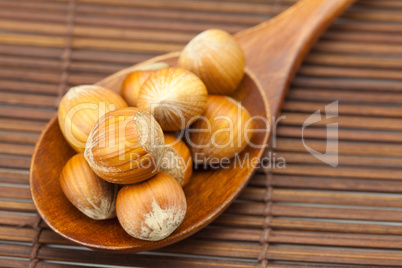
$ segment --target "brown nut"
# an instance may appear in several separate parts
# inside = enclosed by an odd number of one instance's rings
[[[137,104],[138,108],[151,113],[165,131],[176,131],[187,127],[189,121],[201,115],[204,111],[208,94],[204,84],[196,75],[184,69],[171,67],[158,70],[151,74],[140,89],[139,96]]]
[[[98,119],[108,112],[120,108],[127,107],[127,104],[121,96],[111,90],[101,87],[93,85],[81,85],[70,89],[61,100],[58,111],[58,120],[60,128],[67,141],[73,148],[76,152],[83,152],[85,149],[85,144],[92,128]]]
[[[111,112],[100,118],[89,135],[84,155],[90,166],[97,175],[107,181],[119,184],[128,184],[140,182],[149,178],[158,173],[160,158],[164,155],[165,149],[163,132],[159,125],[150,114],[133,107],[128,107]]]
[[[159,241],[169,236],[182,222],[185,216],[187,207],[185,195],[181,187],[175,179],[166,173],[160,173],[148,180],[138,184],[123,187],[118,193],[116,205],[117,217],[124,230],[130,235],[138,239],[153,241]]]
[[[183,50],[180,56],[178,63],[179,67],[189,70],[197,75],[203,81],[207,88],[209,94],[220,94],[227,95],[233,92],[239,84],[244,74],[245,60],[244,54],[240,46],[234,38],[228,33],[224,31],[215,29],[210,29],[201,33],[192,39]]]
[[[153,72],[154,71],[136,71],[134,72],[129,74],[124,80],[122,86],[121,93],[123,97],[130,107],[131,106],[137,106],[138,95],[141,87],[146,80]]]
[[[116,198],[118,190],[118,186],[107,182],[98,177],[91,169],[87,163],[82,153],[81,153],[74,156],[67,162],[62,171],[60,177],[60,184],[63,191],[68,200],[78,209],[87,216],[93,219],[98,220],[108,219],[116,216],[115,208]]]
[[[244,149],[252,137],[252,130],[253,124],[249,112],[237,101],[227,96],[211,95],[208,98],[207,107],[203,116],[199,119],[190,127],[186,136],[188,137],[187,142],[191,151],[193,161],[198,164],[207,163],[215,163],[223,160],[232,158]]]

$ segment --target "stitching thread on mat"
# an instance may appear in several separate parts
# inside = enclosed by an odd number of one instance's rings
[[[264,268],[268,265],[267,254],[268,249],[269,245],[269,237],[271,230],[269,226],[272,218],[271,215],[271,210],[272,204],[271,200],[272,194],[272,188],[271,183],[272,179],[272,175],[269,171],[266,176],[266,183],[267,181],[266,189],[266,193],[264,199],[265,205],[264,212],[265,218],[263,224],[263,230],[261,234],[260,240],[260,244],[262,245],[260,254],[259,255],[258,260],[260,263],[260,267]]]
[[[70,66],[72,50],[73,34],[74,23],[76,4],[76,0],[70,0],[67,10],[67,17],[66,24],[67,22],[65,48],[61,56],[62,65],[61,68],[61,74],[60,83],[57,92],[58,97],[56,100],[56,105],[57,107],[61,99],[65,92],[66,87],[68,82],[68,71]]]
[[[71,55],[72,49],[72,35],[75,13],[76,0],[70,0],[67,9],[67,17],[66,24],[67,22],[66,33],[66,39],[65,48],[61,56],[62,65],[61,68],[61,75],[60,82],[57,93],[58,93],[58,97],[56,101],[57,107],[61,98],[64,94],[64,88],[66,87],[68,78],[68,71],[70,64]],[[39,262],[38,255],[41,245],[40,241],[40,236],[43,229],[41,228],[42,219],[38,213],[37,219],[33,227],[36,233],[32,241],[32,248],[28,268],[35,268],[38,262]]]
[[[272,219],[271,213],[272,205],[272,189],[273,191],[272,184],[272,173],[268,169],[266,176],[266,193],[264,197],[265,206],[264,211],[265,218],[263,224],[263,230],[260,239],[260,244],[262,245],[260,253],[258,259],[261,268],[266,268],[268,264],[267,254],[269,246],[269,236],[271,231],[270,227],[270,223]],[[274,17],[282,11],[282,0],[275,0],[273,5],[273,9]]]
[[[42,223],[42,219],[38,213],[37,218],[33,226],[33,228],[36,232],[35,236],[33,237],[32,244],[32,248],[30,256],[30,259],[28,267],[31,268],[37,267],[36,266],[39,261],[39,260],[37,257],[41,244],[39,241],[42,230],[41,223]]]

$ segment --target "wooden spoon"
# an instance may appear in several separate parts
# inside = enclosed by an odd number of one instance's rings
[[[39,213],[47,224],[56,232],[77,243],[87,247],[106,251],[125,252],[136,252],[159,248],[181,240],[198,231],[216,218],[232,203],[247,184],[255,171],[252,165],[233,165],[228,169],[202,171],[195,171],[191,181],[184,189],[187,198],[188,210],[184,222],[171,236],[159,242],[153,242],[138,240],[125,233],[116,219],[101,221],[91,220],[75,208],[65,197],[59,185],[59,174],[69,158],[75,154],[64,139],[55,116],[50,121],[38,141],[32,158],[30,180],[32,196]],[[232,95],[243,104],[253,116],[269,119],[271,115],[278,115],[288,86],[303,58],[318,37],[342,11],[346,9],[354,0],[302,0],[272,20],[236,34],[236,38],[240,43],[245,53],[247,69],[246,74],[238,90]],[[127,74],[148,64],[163,61],[175,66],[179,53],[170,53],[136,66],[125,69],[97,83],[116,91],[120,91],[121,82]],[[269,130],[254,135],[252,143],[259,146],[248,146],[240,156],[240,160],[262,157],[269,139]],[[263,121],[256,120],[257,128],[267,129]]]

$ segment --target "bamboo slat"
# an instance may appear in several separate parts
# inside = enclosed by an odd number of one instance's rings
[[[55,111],[53,110],[43,109],[31,108],[27,108],[4,106],[0,106],[0,117],[15,118],[21,118],[21,119],[25,118],[37,120],[42,120],[47,121],[54,115]]]
[[[322,41],[318,43],[314,46],[315,51],[324,52],[359,55],[368,55],[372,56],[376,55],[387,56],[396,56],[401,55],[402,49],[400,46],[393,44],[375,44],[359,43],[339,41],[336,42],[332,41]]]
[[[299,74],[308,76],[327,77],[334,77],[361,78],[384,79],[397,80],[401,80],[402,78],[400,74],[397,70],[386,70],[370,69],[350,68],[331,67],[313,66],[305,66],[299,69]]]
[[[0,167],[3,167],[17,169],[29,169],[30,165],[31,159],[30,157],[22,156],[9,155],[5,156],[4,155],[0,155]]]
[[[308,88],[321,88],[334,89],[363,90],[368,91],[366,90],[383,91],[398,92],[400,93],[402,89],[402,82],[390,80],[380,81],[372,79],[362,80],[337,79],[331,78],[299,77],[295,78],[293,82],[294,86]]]
[[[357,105],[341,103],[338,103],[338,115],[344,115],[367,116],[384,118],[382,117],[401,117],[402,113],[401,107],[382,104],[361,104]],[[311,114],[318,110],[324,111],[328,103],[318,102],[299,101],[295,100],[288,100],[285,104],[282,110],[285,112],[303,112]]]
[[[41,95],[31,94],[18,94],[12,93],[0,92],[0,102],[2,103],[20,105],[38,106],[41,107],[53,107],[54,109],[56,102],[56,97],[52,96]]]
[[[0,218],[0,223],[8,227],[13,226],[18,229],[22,227],[34,227],[37,216],[32,215],[20,214],[16,214],[13,210],[14,214],[2,211],[0,213],[1,217]]]
[[[305,138],[316,139],[330,137],[328,138],[333,138],[336,134],[339,140],[362,141],[387,142],[402,142],[402,137],[398,132],[374,131],[368,131],[344,129],[338,129],[338,132],[332,131],[322,127],[318,127],[316,128],[311,128],[305,129],[303,133]],[[302,132],[299,126],[279,126],[276,132],[278,137],[284,137],[301,138]]]
[[[320,166],[293,164],[288,164],[285,169],[279,168],[275,168],[271,171],[275,174],[294,175],[317,176],[323,176],[341,178],[350,178],[350,177],[362,179],[369,179],[392,180],[401,180],[402,176],[402,171],[398,170],[377,169],[361,168],[350,168],[338,167],[336,168]]]
[[[374,143],[357,142],[341,141],[339,144],[338,153],[341,154],[356,155],[379,156],[401,157],[402,153],[402,147],[398,144]],[[303,144],[301,140],[292,139],[278,138],[276,141],[276,149],[282,151],[307,152],[306,148]],[[314,149],[321,152],[325,152],[326,146],[325,141],[309,140],[305,139],[305,144]],[[328,153],[335,153],[335,149],[328,149]]]
[[[26,199],[31,200],[31,194],[29,189],[24,187],[20,187],[10,186],[6,185],[6,186],[0,184],[0,197],[11,198]]]
[[[33,203],[26,202],[12,201],[6,201],[0,200],[0,210],[10,211],[25,212],[33,212],[35,211],[35,207],[33,204]]]
[[[77,9],[77,12],[85,14],[96,14],[110,16],[131,16],[160,19],[187,20],[192,22],[197,21],[208,21],[216,23],[224,22],[225,23],[234,23],[238,24],[241,23],[254,25],[259,23],[266,19],[266,15],[261,15],[255,14],[251,15],[245,14],[241,14],[223,13],[217,14],[216,9],[212,14],[212,12],[196,10],[186,13],[180,11],[174,10],[167,12],[165,10],[144,8],[137,7],[133,8],[113,6],[80,5]]]
[[[297,217],[318,218],[334,219],[355,220],[380,221],[385,221],[398,222],[402,221],[400,210],[385,210],[377,209],[357,208],[333,207],[329,210],[328,207],[311,207],[307,206],[287,205],[276,204],[272,206],[271,214],[275,216]]]
[[[352,223],[341,220],[308,219],[290,218],[280,218],[274,217],[268,221],[268,226],[273,229],[307,231],[328,232],[347,233],[370,234],[395,235],[402,235],[402,227],[399,225],[389,225],[367,222],[366,221],[360,222],[354,222]],[[214,223],[214,225],[241,228],[263,228],[266,223],[266,217],[248,216],[229,216],[224,214],[217,219]]]
[[[381,3],[377,2],[379,1],[371,0],[367,0],[363,1],[359,1],[358,4],[361,5],[373,7],[380,8],[393,8],[393,9],[402,7],[402,5],[401,3],[397,1],[389,0],[381,1]]]
[[[206,11],[236,13],[245,13],[270,14],[272,11],[272,7],[268,5],[260,5],[258,4],[248,5],[244,3],[231,3],[217,2],[212,5],[208,3],[200,1],[182,2],[175,2],[177,1],[167,2],[158,0],[154,0],[145,2],[137,0],[132,1],[124,0],[118,0],[112,3],[115,5],[128,7],[133,6],[137,7],[160,8],[164,10],[169,9],[199,10]],[[86,3],[96,4],[111,5],[110,1],[102,0],[81,0],[81,2]]]
[[[322,39],[327,40],[336,41],[343,40],[341,41],[359,42],[363,43],[366,42],[370,42],[390,44],[399,44],[402,42],[402,38],[401,37],[397,35],[392,37],[391,39],[392,35],[390,35],[386,33],[382,34],[383,33],[368,33],[352,32],[348,33],[334,32],[329,32],[325,34],[324,34],[322,38]]]
[[[22,184],[28,184],[29,178],[29,172],[25,170],[11,169],[0,168],[0,178],[2,181],[0,182],[10,182]]]
[[[338,21],[334,23],[333,24],[330,28],[331,30],[342,31],[353,31],[366,32],[387,33],[400,33],[402,32],[402,28],[401,26],[397,24],[383,23],[373,23],[361,22],[357,20],[356,20],[352,23],[349,21]],[[384,1],[381,2],[384,3]],[[396,0],[395,3],[397,2]]]
[[[329,66],[335,66],[358,67],[368,68],[391,69],[396,69],[401,68],[402,64],[402,60],[398,58],[387,58],[383,57],[379,61],[377,56],[363,55],[358,55],[336,54],[326,53],[320,52],[322,53],[311,53],[306,57],[305,62],[311,64],[315,64]],[[385,26],[388,28],[389,24]]]
[[[0,130],[0,142],[22,143],[27,144],[35,144],[39,136],[37,133],[18,132],[16,131],[6,131]]]
[[[283,187],[299,189],[317,189],[340,190],[362,191],[375,192],[386,192],[395,193],[402,192],[402,182],[395,180],[376,179],[354,178],[353,176],[347,177],[330,177],[316,176],[309,174],[307,176],[299,175],[285,175],[273,174],[270,184],[277,187]],[[267,182],[266,175],[257,174],[250,184],[254,186],[266,186]]]
[[[234,267],[245,268],[258,267],[258,263],[248,260],[239,260],[239,261],[228,259],[222,259],[189,257],[169,256],[160,255],[160,256],[154,254],[150,255],[122,255],[125,257],[115,258],[116,256],[111,253],[98,254],[92,251],[85,251],[73,249],[64,249],[48,247],[41,247],[38,253],[38,257],[42,259],[76,261],[89,264],[94,262],[106,265],[131,265],[134,263],[139,266],[154,267],[160,267],[163,265],[173,265],[176,267],[187,267],[191,266],[200,267],[209,267],[213,266],[224,267]],[[17,252],[21,252],[23,249],[17,248]]]
[[[29,82],[15,81],[6,79],[2,79],[2,83],[0,85],[0,91],[7,91],[24,92],[39,93],[52,95],[56,95],[57,90],[57,86],[55,85],[48,84],[42,83],[35,83]]]
[[[329,118],[331,119],[325,119],[325,118],[314,124],[314,126],[324,126],[333,123],[338,123],[339,128],[369,129],[394,130],[402,130],[402,120],[398,118],[383,118],[356,116],[350,116],[340,115],[340,116]],[[287,117],[280,121],[285,124],[294,125],[303,125],[303,124],[311,114],[301,114],[289,113],[285,113],[281,115]],[[332,111],[326,110],[330,113]]]
[[[371,167],[400,168],[402,165],[402,160],[398,158],[384,157],[376,157],[354,156],[339,155],[337,158],[338,164],[342,166],[362,166]],[[287,163],[320,164],[321,160],[310,154],[303,153],[283,152],[276,153],[276,157],[286,159]],[[335,156],[329,156],[325,159],[333,161],[335,160]]]
[[[395,266],[400,265],[402,256],[401,252],[389,252],[357,251],[346,251],[342,249],[339,250],[333,249],[299,248],[284,247],[276,246],[272,246],[268,248],[267,257],[276,260],[284,260],[303,261],[320,262],[324,261],[331,263],[356,264],[376,265]]]
[[[44,127],[45,127],[46,123],[42,121],[24,120],[6,119],[0,118],[0,123],[1,129],[8,130],[16,130],[32,132],[41,132]]]

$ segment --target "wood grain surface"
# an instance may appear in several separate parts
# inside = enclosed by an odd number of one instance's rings
[[[277,132],[277,146],[271,150],[287,160],[287,169],[261,169],[235,203],[208,227],[184,241],[158,251],[127,255],[104,254],[76,247],[50,230],[37,216],[28,190],[30,153],[40,132],[54,113],[59,99],[70,86],[81,83],[92,83],[118,70],[183,45],[198,32],[211,27],[224,29],[233,33],[269,19],[298,0],[253,0],[246,3],[236,0],[210,1],[116,1],[90,0],[80,1],[0,0],[0,205],[0,267],[76,267],[83,263],[95,267],[105,265],[160,267],[307,267],[360,267],[375,266],[400,267],[402,262],[401,247],[402,236],[401,211],[402,172],[400,147],[402,134],[400,125],[402,97],[401,68],[402,4],[397,0],[360,0],[329,28],[307,56],[293,81],[282,110],[287,119],[280,122]],[[301,126],[305,118],[326,105],[339,99],[339,117],[334,120],[339,122],[340,166],[332,168],[312,157],[301,145]],[[327,134],[325,122],[319,122],[310,128],[305,129],[304,136],[309,147],[323,150]],[[152,44],[144,50],[142,44]]]

